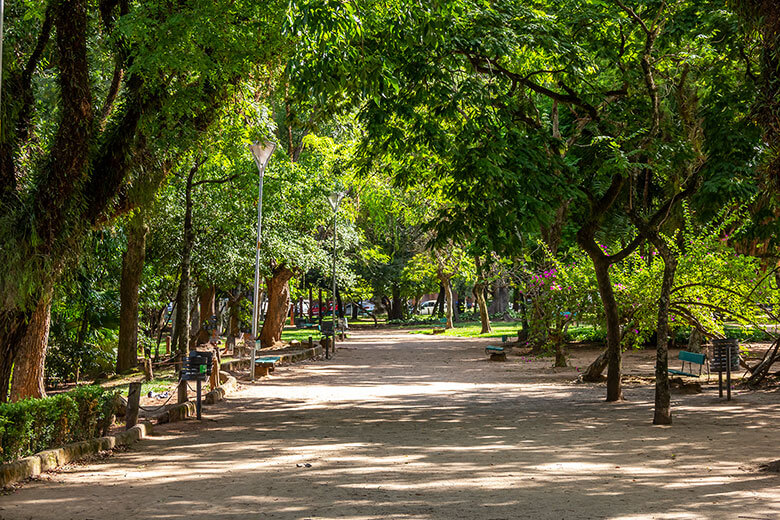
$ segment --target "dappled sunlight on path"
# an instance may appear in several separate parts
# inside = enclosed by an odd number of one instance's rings
[[[780,412],[775,394],[747,394],[728,404],[711,394],[675,396],[675,426],[652,427],[652,387],[627,387],[626,402],[606,404],[603,387],[573,384],[564,378],[541,378],[520,362],[490,363],[484,359],[484,340],[411,336],[401,332],[361,333],[346,343],[333,360],[278,368],[275,376],[246,388],[219,406],[206,408],[203,427],[193,421],[172,425],[130,452],[118,454],[99,463],[73,467],[48,482],[30,483],[16,493],[0,498],[0,518],[208,518],[212,519],[273,518],[425,519],[434,518],[614,518],[778,518],[780,514],[780,477],[755,471],[755,464],[777,455],[776,425]]]

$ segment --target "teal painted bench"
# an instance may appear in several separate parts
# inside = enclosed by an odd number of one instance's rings
[[[489,355],[491,361],[506,361],[506,350],[504,347],[496,346],[489,346],[485,348],[485,353]]]
[[[668,373],[671,374],[698,378],[701,377],[702,368],[707,361],[706,355],[702,353],[695,353],[687,351],[679,351],[678,359],[682,362],[681,370],[672,369],[668,369]],[[693,365],[698,365],[698,374],[693,373]],[[685,370],[685,364],[688,363],[689,369],[688,373]],[[708,379],[709,377],[709,368],[708,370]]]
[[[273,372],[276,364],[280,362],[282,356],[267,356],[255,358],[255,376],[263,376],[268,375],[269,372]]]

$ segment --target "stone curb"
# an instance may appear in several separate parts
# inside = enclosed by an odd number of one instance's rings
[[[220,371],[220,379],[224,377],[225,378],[225,382],[215,389],[207,393],[204,398],[204,403],[208,405],[213,404],[222,400],[229,394],[235,391],[237,384],[237,379],[224,371]]]
[[[260,356],[274,356],[278,355],[281,358],[279,363],[292,363],[314,358],[323,355],[323,349],[321,345],[316,345],[311,348],[306,348],[299,351],[276,354],[271,351],[258,351]],[[249,369],[249,359],[240,359],[227,362],[222,364],[222,370],[232,371],[236,371],[240,369]]]
[[[157,416],[155,418],[157,425],[162,424],[182,421],[190,417],[194,417],[196,414],[196,405],[192,400],[176,405]]]
[[[148,436],[152,431],[152,425],[148,423],[141,423],[125,431],[109,436],[68,444],[59,448],[45,450],[34,455],[12,462],[0,465],[0,486],[5,486],[56,468],[68,463],[99,452],[112,449],[118,446],[129,445]]]

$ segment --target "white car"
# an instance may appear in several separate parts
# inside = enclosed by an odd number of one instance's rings
[[[375,304],[369,301],[363,301],[359,302],[358,309],[358,314],[375,313]],[[352,303],[348,303],[345,308],[346,314],[352,316],[352,309],[353,305]]]
[[[419,313],[423,315],[430,315],[434,313],[437,301],[433,300],[422,302],[419,306]]]

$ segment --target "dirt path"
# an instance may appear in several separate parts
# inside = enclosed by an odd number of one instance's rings
[[[674,427],[651,427],[652,388],[626,388],[627,403],[604,404],[604,387],[568,384],[575,372],[557,375],[543,367],[550,363],[512,358],[506,363],[488,363],[482,350],[487,341],[415,336],[397,332],[360,333],[332,360],[278,369],[273,377],[241,391],[225,403],[206,409],[203,427],[191,421],[174,425],[130,451],[56,474],[48,481],[29,483],[10,495],[0,497],[0,519],[27,519],[368,519],[669,518],[780,518],[780,476],[755,472],[756,463],[779,457],[777,426],[780,412],[776,393],[743,394],[731,403],[721,402],[713,392],[676,397]]]

